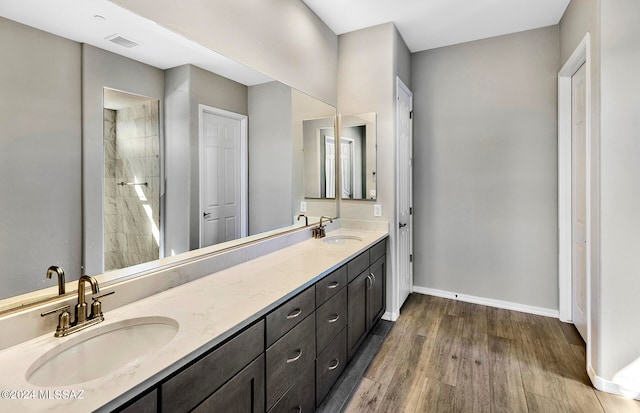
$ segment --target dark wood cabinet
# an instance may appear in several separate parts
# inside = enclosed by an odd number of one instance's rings
[[[227,412],[240,413],[263,413],[265,410],[265,400],[264,373],[265,369],[264,354],[260,356],[204,401],[193,410],[193,413]]]
[[[311,412],[323,401],[353,355],[385,310],[386,266],[386,239],[358,255],[308,288],[287,301],[214,349],[115,410],[123,413],[217,412],[252,413]]]
[[[333,340],[319,356],[316,361],[316,394],[317,404],[319,407],[320,404],[343,371],[347,363],[347,331],[344,327]]]
[[[179,412],[189,411],[206,399],[260,355],[264,352],[264,320],[260,321],[234,337],[160,385],[162,413]]]
[[[368,267],[364,267],[364,259],[362,254],[349,263],[348,271],[362,271],[356,276],[349,272],[347,277],[351,280],[348,285],[348,316],[347,347],[348,359],[350,360],[364,339],[375,324],[383,315],[385,308],[386,268],[386,240],[383,240],[366,251]]]
[[[267,409],[271,408],[303,374],[308,368],[312,368],[315,357],[315,317],[310,315],[266,350],[266,391]]]
[[[315,382],[315,373],[313,365],[307,367],[300,377],[276,403],[268,413],[298,413],[313,412],[315,408],[314,404],[315,398],[314,386]]]
[[[156,413],[158,410],[158,393],[156,388],[150,392],[134,401],[134,402],[121,407],[115,410],[115,412],[122,413]]]
[[[366,335],[367,331],[367,297],[370,279],[369,274],[365,271],[348,284],[348,358],[351,359],[353,354]]]
[[[381,318],[385,310],[386,270],[386,257],[383,256],[373,263],[369,269],[373,282],[369,290],[369,299],[367,304],[368,324],[368,329],[372,328],[375,323]]]

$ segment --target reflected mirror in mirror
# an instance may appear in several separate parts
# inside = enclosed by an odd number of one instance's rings
[[[376,200],[376,185],[377,181],[376,170],[376,152],[377,148],[376,137],[376,114],[372,112],[341,117],[339,158],[340,162],[340,190],[342,199],[365,200]]]
[[[333,107],[228,59],[105,0],[82,2],[26,0],[0,3],[0,48],[3,52],[3,63],[0,67],[0,192],[11,196],[0,196],[0,312],[57,296],[56,281],[44,278],[49,265],[64,267],[68,284],[85,274],[96,276],[101,284],[145,273],[206,254],[299,227],[305,222],[295,221],[303,197],[303,120],[327,118],[327,127],[333,127],[335,115]],[[203,120],[210,109],[246,120],[246,142],[229,162],[203,168],[201,136],[223,130]],[[114,144],[105,134],[105,121],[115,116],[104,111],[115,110],[107,96],[116,90],[127,96],[146,99],[152,118],[135,117],[133,142]],[[204,234],[207,206],[240,202],[236,219],[225,213],[217,222],[217,238]],[[317,222],[313,217],[337,215],[335,200],[308,201],[309,225]],[[128,50],[104,39],[111,33],[134,32],[141,44]],[[92,19],[97,6],[111,18],[101,22]],[[206,179],[207,168],[213,177],[227,170],[228,180]],[[230,154],[226,143],[210,150]],[[58,19],[42,18],[64,8]],[[119,131],[117,122],[106,129]],[[119,150],[130,146],[130,155]],[[133,209],[131,216],[119,214]],[[66,294],[74,294],[71,283]]]
[[[335,180],[336,172],[335,131],[333,124],[334,118],[322,118],[320,119],[307,119],[303,121],[303,140],[304,162],[304,188],[305,198],[310,199],[328,199],[335,198],[336,182]]]

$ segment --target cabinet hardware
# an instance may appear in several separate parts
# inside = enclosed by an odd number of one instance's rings
[[[298,360],[302,355],[302,351],[303,350],[299,349],[295,351],[299,352],[298,353],[295,357],[287,359],[286,364],[292,363]]]
[[[340,317],[340,315],[336,314],[335,317],[328,320],[329,323],[333,323],[337,321]]]
[[[374,273],[370,273],[370,274],[372,278],[372,286],[374,286],[376,282],[376,278]]]
[[[293,319],[299,316],[302,312],[303,311],[299,308],[296,309],[286,316],[287,319]]]
[[[337,287],[341,284],[337,281],[335,281],[333,282],[327,286],[327,288],[332,289],[338,288]]]
[[[338,367],[340,363],[339,359],[334,359],[335,364],[331,366],[328,367],[328,370],[334,370]]]

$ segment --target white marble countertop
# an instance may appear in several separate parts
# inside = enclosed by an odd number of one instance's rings
[[[344,234],[362,237],[362,242],[349,242],[339,245],[330,245],[318,239],[311,239],[182,285],[105,313],[105,321],[87,330],[137,317],[169,317],[179,324],[178,334],[166,346],[98,379],[69,386],[41,387],[30,384],[25,377],[30,366],[44,354],[68,340],[75,340],[85,332],[79,332],[63,338],[53,338],[53,332],[0,351],[0,411],[33,412],[87,412],[102,408],[109,410],[148,388],[167,375],[187,364],[332,271],[386,236],[388,232],[348,229],[339,229],[326,234],[330,236]],[[49,389],[50,398],[43,397]],[[115,347],[112,351],[127,351]]]

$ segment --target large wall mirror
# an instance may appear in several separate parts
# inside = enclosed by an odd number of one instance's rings
[[[340,190],[342,199],[361,200],[376,200],[377,194],[377,157],[376,114],[372,112],[353,115],[342,116],[340,122],[340,142],[334,145],[339,145],[340,173]]]
[[[304,200],[311,223],[321,215],[336,216],[336,202],[326,194],[305,200],[306,161],[303,140],[310,121],[326,136],[334,135],[335,108],[204,48],[106,1],[83,2],[20,0],[0,4],[0,47],[3,63],[0,68],[0,220],[0,312],[57,295],[56,281],[44,279],[49,265],[64,267],[68,283],[85,274],[98,276],[103,283],[143,273],[233,245],[295,228],[303,223],[294,220]]]

